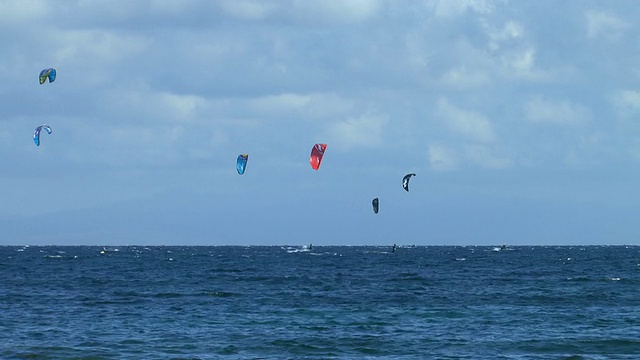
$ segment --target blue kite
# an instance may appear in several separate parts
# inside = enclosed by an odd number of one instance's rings
[[[33,139],[37,147],[38,146],[40,145],[40,133],[43,128],[48,134],[51,134],[52,133],[52,129],[48,125],[44,124],[39,126],[35,129],[33,136]]]
[[[56,78],[56,70],[52,68],[48,68],[41,71],[39,77],[39,84],[44,84],[48,78],[50,84],[51,83],[54,82]]]
[[[243,174],[244,174],[248,159],[248,154],[240,154],[237,159],[236,167],[237,169],[238,174],[242,175]]]

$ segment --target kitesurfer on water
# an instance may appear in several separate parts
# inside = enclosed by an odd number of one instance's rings
[[[392,248],[392,252],[395,252],[397,248],[396,244],[394,243]]]

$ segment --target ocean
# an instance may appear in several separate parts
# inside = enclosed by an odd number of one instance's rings
[[[512,247],[468,246],[401,246],[393,253],[391,246],[213,246],[209,247],[137,246],[106,247],[90,246],[0,246],[0,359],[640,359],[640,246],[522,246]]]

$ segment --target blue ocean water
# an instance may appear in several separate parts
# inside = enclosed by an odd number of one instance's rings
[[[4,247],[0,247],[0,358],[5,359],[640,359],[640,246],[511,247],[399,247],[395,253],[388,247],[297,247],[293,246],[215,247],[92,247]]]

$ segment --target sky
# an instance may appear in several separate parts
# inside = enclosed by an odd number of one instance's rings
[[[139,0],[0,0],[0,245],[285,245],[495,245],[640,244],[639,206],[640,144],[640,9],[636,1],[332,0]],[[319,171],[310,168],[309,155],[314,143],[329,144]],[[54,83],[38,84],[40,70],[52,67],[58,72]],[[52,134],[41,134],[41,146],[34,145],[32,133],[41,124],[51,125]],[[238,154],[250,154],[246,172],[239,176],[234,166]],[[409,193],[401,189],[402,177],[413,172]],[[374,215],[370,202],[378,196],[381,210]]]

